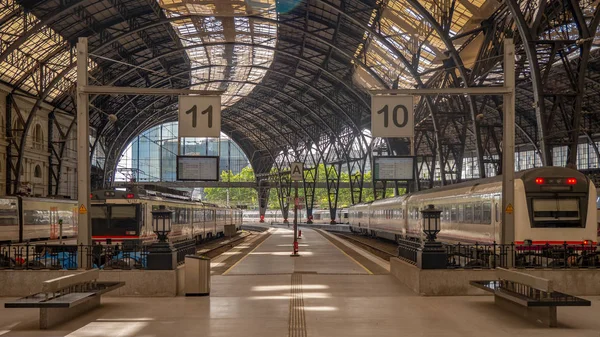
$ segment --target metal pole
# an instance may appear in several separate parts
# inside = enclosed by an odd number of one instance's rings
[[[514,207],[525,207],[522,205],[515,205],[514,200],[514,181],[515,129],[515,97],[514,93],[515,83],[515,48],[513,40],[508,38],[504,40],[504,86],[511,92],[503,95],[503,139],[502,164],[503,162],[502,173],[503,177],[502,184],[502,223],[501,244],[511,244],[514,240],[515,236],[514,213]],[[510,252],[508,258],[511,258],[513,252]]]
[[[298,216],[298,181],[295,181],[294,185],[295,185],[294,209],[294,218],[293,223],[294,237],[293,248],[293,252],[292,256],[299,256],[298,251],[298,222],[297,224]]]
[[[88,82],[88,42],[86,37],[80,37],[77,44],[77,150],[78,164],[77,168],[78,194],[78,226],[77,245],[91,245],[91,222],[89,210],[90,208],[90,195],[91,191],[90,172],[89,125],[89,99],[88,94],[83,93],[82,87],[87,86]],[[87,258],[80,258],[81,263],[78,267],[87,269],[89,267]],[[82,250],[81,254],[85,253]]]

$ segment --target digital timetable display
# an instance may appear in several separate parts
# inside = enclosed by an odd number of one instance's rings
[[[415,164],[415,158],[411,156],[403,156],[383,157],[373,156],[373,166],[374,180],[381,180],[392,181],[396,180],[401,181],[405,181],[414,180]]]
[[[177,156],[177,180],[184,181],[219,181],[219,156]]]

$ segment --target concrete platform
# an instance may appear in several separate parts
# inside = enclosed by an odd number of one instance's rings
[[[316,232],[308,231],[300,249],[310,254],[297,258],[287,256],[291,250],[290,231],[277,229],[253,251],[222,275],[213,274],[211,297],[130,298],[116,297],[105,298],[100,308],[50,330],[38,331],[38,312],[24,309],[4,309],[2,304],[11,298],[0,298],[0,336],[31,337],[91,337],[118,336],[122,337],[227,336],[253,337],[274,336],[387,336],[512,337],[521,335],[546,337],[573,336],[599,337],[600,333],[600,322],[597,318],[597,307],[600,303],[600,297],[586,297],[592,300],[592,307],[559,308],[558,328],[551,329],[523,319],[499,308],[487,296],[421,297],[402,285],[391,275],[371,275],[360,265]]]
[[[289,257],[293,250],[293,230],[278,228],[273,231],[271,236],[230,269],[223,273],[223,275],[283,274],[300,273],[337,274],[369,274],[367,269],[333,245],[320,234],[312,230],[303,230],[302,237],[299,241],[299,257]]]

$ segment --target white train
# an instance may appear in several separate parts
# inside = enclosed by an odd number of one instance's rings
[[[242,222],[242,210],[234,209],[196,201],[180,196],[134,188],[128,190],[112,189],[92,192],[91,216],[92,220],[92,240],[99,243],[128,241],[142,243],[157,240],[152,228],[152,211],[158,209],[162,205],[173,211],[171,231],[168,236],[172,242],[190,239],[199,241],[224,235],[224,225],[236,225],[236,229]]]
[[[65,199],[39,198],[15,196],[13,197],[4,197],[0,198],[0,242],[23,242],[33,240],[56,239],[61,235],[64,238],[76,237],[77,233],[77,201]],[[60,231],[60,223],[62,220],[62,234]]]
[[[313,223],[320,224],[330,224],[330,210],[313,210]],[[274,222],[283,222],[284,218],[280,210],[267,210],[263,221],[267,223]],[[259,210],[245,210],[243,213],[243,219],[244,223],[255,223],[260,221]],[[348,209],[339,209],[336,213],[336,223],[348,223]],[[301,208],[298,212],[298,221],[303,223],[307,221],[306,210]],[[288,220],[291,224],[293,220],[293,209],[288,210]]]
[[[443,242],[486,243],[500,242],[502,207],[502,176],[497,176],[428,190],[350,207],[349,217],[352,230],[393,240],[404,238],[423,239],[421,215],[420,211],[430,204],[441,210],[441,230],[437,238]],[[575,170],[559,167],[543,167],[515,173],[515,203],[513,207],[515,222],[515,243],[519,244],[530,241],[534,244],[567,244],[597,243],[597,219],[597,192],[593,183],[583,174]]]

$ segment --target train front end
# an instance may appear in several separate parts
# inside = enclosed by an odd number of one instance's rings
[[[121,243],[125,242],[134,243],[141,243],[150,239],[148,233],[144,233],[144,205],[137,194],[130,191],[112,190],[97,191],[92,193],[91,213],[92,231],[92,239],[94,243],[107,244]]]
[[[597,242],[596,187],[583,173],[568,168],[554,167],[546,167],[526,171],[516,182],[515,205],[515,245],[563,245],[586,246],[595,251]]]

